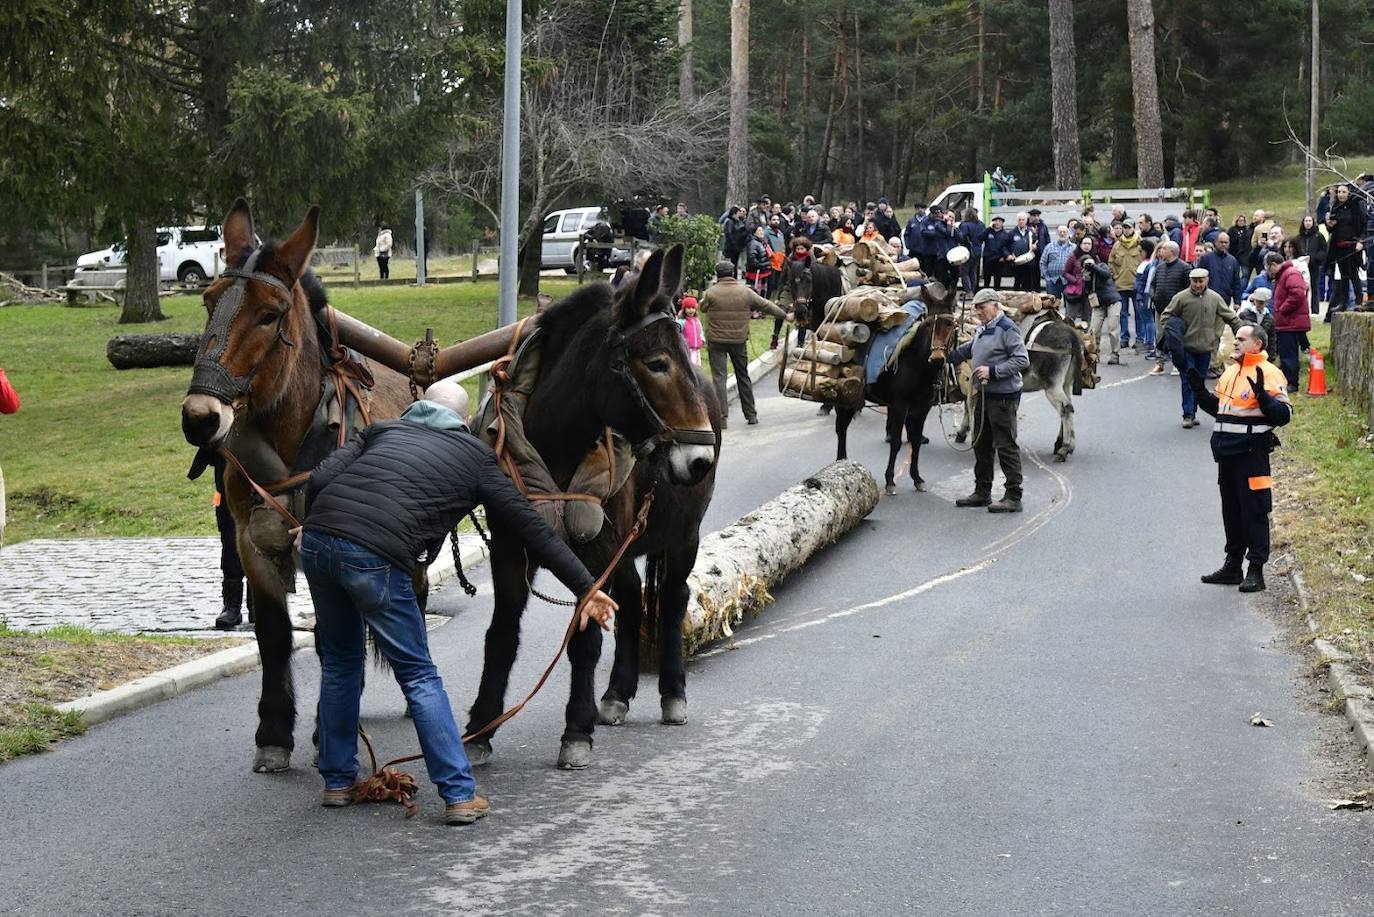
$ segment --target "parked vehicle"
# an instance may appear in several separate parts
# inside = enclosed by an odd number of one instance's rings
[[[580,263],[583,271],[597,270],[600,259],[587,258],[581,246],[583,235],[601,222],[609,223],[609,216],[603,207],[589,206],[561,210],[550,213],[544,221],[541,249],[541,261],[543,269],[562,268],[569,274],[578,273]],[[609,252],[609,258],[605,263],[612,267],[630,262],[630,251],[616,246]]]
[[[1132,216],[1147,211],[1159,221],[1171,213],[1177,215],[1190,208],[1201,209],[1209,205],[1210,193],[1206,190],[1189,188],[1070,190],[1021,190],[1008,187],[1006,183],[985,172],[982,183],[962,183],[949,186],[931,201],[931,205],[960,213],[970,206],[977,208],[981,220],[988,224],[995,215],[1004,217],[1007,227],[1014,227],[1017,213],[1034,208],[1040,208],[1042,221],[1051,227],[1067,223],[1070,219],[1080,217],[1086,204],[1093,204],[1099,218],[1108,218],[1113,204],[1122,204]]]
[[[221,236],[219,227],[170,227],[157,229],[157,251],[160,281],[166,282],[175,281],[190,285],[201,285],[219,274],[224,268]],[[78,270],[103,270],[124,265],[127,259],[126,243],[118,242],[107,248],[82,255],[77,260]]]

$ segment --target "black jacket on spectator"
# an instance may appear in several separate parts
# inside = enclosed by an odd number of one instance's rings
[[[1154,269],[1151,298],[1151,308],[1158,312],[1163,312],[1168,306],[1175,295],[1189,287],[1189,273],[1194,266],[1180,258],[1170,262],[1158,261]]]
[[[489,524],[521,541],[533,561],[545,567],[580,598],[594,586],[594,578],[499,469],[494,451],[467,432],[442,430],[406,419],[373,423],[325,459],[312,474],[306,489],[307,509],[304,527],[350,540],[407,570],[414,571],[418,563],[428,564],[441,552],[446,535],[479,503],[486,507]]]

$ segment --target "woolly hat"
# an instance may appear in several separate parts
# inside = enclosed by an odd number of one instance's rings
[[[681,301],[682,308],[686,309],[693,308],[697,308],[698,302],[696,298],[692,296],[684,296]]]

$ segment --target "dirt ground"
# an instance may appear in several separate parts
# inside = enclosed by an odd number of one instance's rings
[[[243,642],[235,639],[194,640],[179,641],[130,638],[69,640],[45,636],[31,637],[10,634],[0,640],[0,725],[5,725],[5,719],[24,705],[38,703],[54,705],[117,686],[160,670]]]

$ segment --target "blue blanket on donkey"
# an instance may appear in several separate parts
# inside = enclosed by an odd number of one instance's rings
[[[923,301],[915,300],[902,305],[908,315],[901,325],[875,334],[868,343],[864,360],[866,384],[871,385],[875,383],[902,338],[927,311],[927,307]]]

